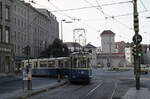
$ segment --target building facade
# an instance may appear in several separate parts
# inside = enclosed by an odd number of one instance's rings
[[[13,22],[12,29],[13,27],[12,36],[12,41],[14,45],[14,50],[16,63],[18,64],[21,62],[19,61],[26,58],[26,57],[23,52],[23,50],[28,44],[31,48],[31,53],[30,57],[33,58],[37,58],[39,57],[41,52],[47,48],[49,44],[51,44],[55,38],[59,38],[59,26],[58,21],[57,21],[55,16],[50,12],[44,9],[37,9],[33,7],[28,3],[26,3],[23,1],[17,0],[13,0],[13,11],[12,9],[13,17]]]
[[[123,41],[119,41],[121,42],[115,42],[115,53],[125,53],[125,47],[128,45]]]
[[[13,9],[12,2],[13,4],[12,0],[0,0],[0,73],[13,73],[14,69],[14,65],[12,64],[14,64],[13,55],[13,47],[12,40],[11,36],[13,28],[12,27],[12,19],[13,21],[12,15],[13,17],[12,12],[12,7]]]
[[[116,34],[111,31],[111,30],[107,30],[103,31],[100,35],[101,37],[101,41],[102,51],[104,53],[114,53],[115,51],[115,45],[114,41],[115,37],[114,39],[115,35]]]
[[[102,67],[106,68],[111,67],[120,67],[125,66],[125,57],[124,53],[110,53],[112,54],[108,53],[99,53],[101,54],[97,54],[97,64],[101,66]]]

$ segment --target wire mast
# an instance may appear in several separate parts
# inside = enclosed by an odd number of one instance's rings
[[[73,41],[75,43],[74,50],[84,50],[84,46],[86,45],[86,30],[84,28],[77,28],[73,30]],[[77,43],[79,43],[77,44]],[[80,46],[80,45],[82,45]],[[78,45],[79,44],[79,45]]]

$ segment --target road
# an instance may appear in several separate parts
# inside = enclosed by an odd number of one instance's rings
[[[121,99],[122,95],[123,97],[125,93],[126,93],[129,88],[134,87],[135,87],[135,82],[134,77],[133,70],[120,72],[108,71],[101,69],[93,69],[93,77],[90,84],[73,84],[69,83],[64,86],[47,92],[34,96],[27,98],[30,99]],[[142,87],[146,87],[150,89],[150,78],[149,80],[150,74],[146,75],[142,75],[141,86]]]

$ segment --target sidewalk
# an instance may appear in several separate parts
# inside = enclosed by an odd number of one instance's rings
[[[1,83],[0,86],[0,99],[23,99],[30,96],[35,95],[40,93],[45,92],[52,89],[59,87],[67,83],[67,80],[65,79],[61,80],[61,82],[57,82],[57,79],[51,78],[33,78],[32,81],[32,90],[27,90],[27,83],[26,81],[25,85],[26,83],[25,88],[23,91],[22,86],[22,80],[11,81],[6,83]]]
[[[125,95],[126,96],[121,97],[124,99],[150,99],[150,91],[146,88],[142,88],[139,90],[134,89],[136,88],[130,88]]]

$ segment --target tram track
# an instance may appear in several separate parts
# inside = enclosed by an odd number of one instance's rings
[[[119,83],[115,82],[115,87],[112,93],[110,98],[108,99],[113,99],[113,97],[115,93],[118,86],[118,84]]]
[[[105,95],[106,93],[105,92],[105,88],[104,90],[103,85],[106,86],[105,83],[106,82],[102,82],[100,83],[95,87],[90,90],[84,97],[80,98],[81,99],[92,99],[89,97],[93,97],[94,98],[95,94],[97,94],[97,92],[101,90],[102,91],[103,91]],[[117,86],[118,88],[118,83],[116,82],[115,81],[113,85],[114,87],[111,91],[111,87],[110,90],[107,94],[107,96],[105,96],[102,94],[101,93],[98,98],[96,95],[96,98],[95,99],[114,99],[114,96],[116,92]],[[108,92],[108,89],[107,90]]]

